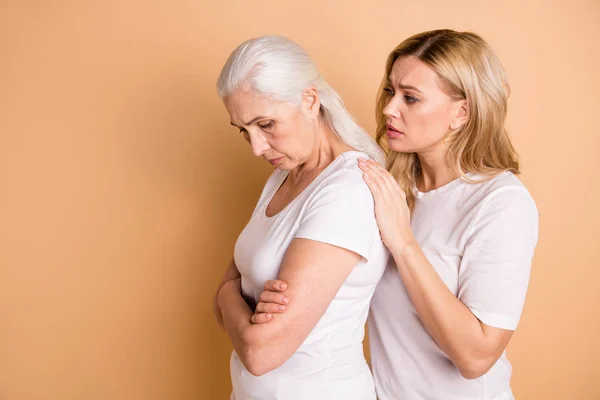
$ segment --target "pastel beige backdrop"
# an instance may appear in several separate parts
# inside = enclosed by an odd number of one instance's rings
[[[507,69],[512,86],[508,127],[522,158],[523,180],[538,203],[541,230],[525,312],[508,352],[514,367],[513,387],[518,399],[600,399],[600,307],[599,182],[600,3],[596,0],[558,1],[294,1],[131,1],[53,1],[1,0],[0,13],[0,400],[157,400],[226,399],[230,390],[228,372],[229,340],[214,324],[210,307],[213,291],[231,255],[234,241],[250,215],[271,166],[254,156],[230,123],[215,91],[215,79],[229,52],[243,40],[263,34],[281,33],[303,44],[361,124],[374,132],[374,96],[388,52],[404,38],[419,31],[445,27],[480,32],[495,48]]]

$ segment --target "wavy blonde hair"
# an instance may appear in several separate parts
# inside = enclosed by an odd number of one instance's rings
[[[413,188],[422,178],[422,169],[416,153],[400,153],[392,151],[388,148],[385,138],[387,119],[382,111],[391,98],[385,90],[394,63],[399,57],[412,56],[416,57],[435,71],[439,78],[441,87],[452,99],[468,101],[469,118],[466,124],[448,134],[444,139],[449,144],[448,161],[462,179],[475,183],[465,176],[469,173],[481,174],[491,178],[505,171],[510,171],[516,174],[520,174],[518,156],[509,138],[505,128],[509,88],[505,72],[497,56],[488,44],[478,35],[468,32],[458,32],[451,30],[435,30],[417,34],[405,40],[392,51],[387,59],[384,76],[378,92],[376,107],[377,131],[376,140],[386,151],[388,168],[406,194],[409,207],[413,208],[415,202]]]

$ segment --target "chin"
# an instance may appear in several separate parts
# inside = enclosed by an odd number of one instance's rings
[[[277,165],[275,168],[279,170],[286,171],[290,171],[292,170],[297,166],[293,165],[289,165],[285,164],[287,165]]]
[[[285,171],[289,171],[296,167],[295,166],[294,163],[290,163],[289,160],[284,160],[284,161],[278,164],[274,165],[274,168],[280,170]]]
[[[416,143],[408,141],[404,138],[401,140],[396,140],[388,138],[387,142],[389,150],[399,153],[418,153],[430,151],[437,149],[439,149],[439,144],[442,143],[441,140],[431,143]]]
[[[413,153],[417,151],[417,149],[412,146],[408,145],[405,143],[398,143],[398,141],[392,141],[388,140],[388,146],[390,150],[399,153]]]

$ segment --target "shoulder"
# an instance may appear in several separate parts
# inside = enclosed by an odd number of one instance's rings
[[[509,172],[505,172],[485,182],[477,184],[477,196],[479,200],[477,215],[472,226],[488,224],[495,220],[503,226],[507,227],[514,226],[529,232],[537,236],[538,218],[538,211],[535,203],[531,195],[527,189],[515,175]]]
[[[363,173],[358,166],[358,158],[370,158],[365,153],[354,151],[341,154],[327,174],[319,185],[314,194],[316,195],[328,193],[335,193],[340,199],[340,201],[350,201],[361,200],[373,203],[372,195],[363,177]]]
[[[512,172],[505,172],[485,182],[478,184],[480,187],[478,191],[481,198],[482,207],[489,207],[516,206],[537,213],[537,208],[531,195],[527,189],[519,179]]]

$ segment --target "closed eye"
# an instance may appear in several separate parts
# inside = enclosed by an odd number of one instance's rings
[[[271,128],[274,124],[274,122],[272,121],[267,122],[269,123],[263,124],[258,124],[261,129],[266,129]]]

